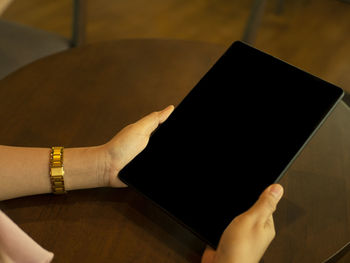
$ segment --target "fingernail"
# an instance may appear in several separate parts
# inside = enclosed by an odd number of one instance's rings
[[[167,106],[164,110],[163,108],[162,112],[165,112],[173,108],[175,106],[172,105]]]
[[[283,190],[282,186],[278,184],[275,184],[271,186],[269,190],[270,193],[277,199],[278,199],[282,196]]]
[[[160,123],[164,122],[168,117],[169,117],[170,113],[168,113],[167,112],[171,109],[172,110],[174,106],[171,105],[167,107],[160,112],[161,116],[160,119]],[[164,114],[166,113],[167,113],[168,114]]]

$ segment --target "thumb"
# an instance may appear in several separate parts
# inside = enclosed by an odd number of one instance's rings
[[[215,258],[216,251],[212,248],[208,246],[207,246],[204,252],[203,253],[201,260],[201,263],[213,263]]]
[[[174,106],[172,105],[170,105],[164,109],[163,110],[159,112],[159,124],[160,124],[167,120],[168,117],[170,116],[174,109]]]
[[[163,123],[170,115],[174,109],[174,105],[170,105],[164,109],[163,110],[151,113],[141,119],[134,124],[134,127],[138,129],[140,133],[148,137],[149,137],[152,132],[157,128],[159,124]]]
[[[260,196],[256,203],[247,211],[255,216],[259,220],[265,221],[268,220],[276,209],[276,207],[281,198],[283,194],[283,187],[279,184],[274,184],[265,189],[264,191]]]

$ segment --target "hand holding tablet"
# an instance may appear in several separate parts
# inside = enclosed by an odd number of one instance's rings
[[[225,230],[221,237],[219,245],[216,251],[208,246],[204,252],[202,258],[202,263],[223,263],[234,262],[255,263],[259,262],[267,248],[275,236],[275,229],[272,215],[276,208],[278,202],[281,198],[283,194],[283,189],[279,184],[274,184],[267,188],[261,195],[256,203],[247,211],[234,219]]]
[[[104,146],[107,165],[107,170],[103,184],[113,187],[125,187],[126,185],[118,179],[118,172],[145,148],[149,140],[151,133],[162,123],[167,119],[175,107],[171,105],[160,111],[151,113],[138,121],[125,127],[108,142]]]
[[[205,251],[202,258],[202,263],[223,263],[235,261],[239,258],[242,262],[250,263],[248,262],[257,263],[274,237],[275,233],[274,225],[272,215],[276,208],[278,202],[282,196],[283,192],[283,188],[279,185],[275,184],[266,189],[259,199],[249,210],[235,218],[226,229],[222,237],[219,245],[216,251],[209,247]],[[108,178],[110,186],[117,187],[124,186],[119,180],[116,175],[119,170],[144,148],[151,134],[159,124],[163,123],[169,116],[173,110],[173,106],[169,106],[158,112],[154,112],[146,116],[135,123],[126,127],[122,130],[110,141],[105,146],[110,157],[111,167],[113,171]],[[229,250],[224,248],[230,246]],[[249,188],[249,186],[243,186]]]

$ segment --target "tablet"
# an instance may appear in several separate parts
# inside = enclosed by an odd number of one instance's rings
[[[232,219],[252,206],[264,189],[273,183],[278,181],[295,158],[343,95],[343,91],[337,87],[267,54],[241,42],[234,42],[229,48],[175,109],[169,118],[151,136],[148,146],[120,172],[119,176],[122,181],[143,194],[167,212],[191,231],[214,248],[216,248],[221,235]]]

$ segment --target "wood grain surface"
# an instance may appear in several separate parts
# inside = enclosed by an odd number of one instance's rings
[[[178,104],[225,49],[221,46],[195,42],[143,40],[113,42],[73,49],[67,52],[43,59],[9,76],[0,83],[0,97],[4,99],[0,107],[0,118],[2,125],[0,131],[0,144],[7,145],[46,147],[53,145],[62,145],[66,147],[99,145],[112,138],[120,129],[152,111],[161,109],[168,104]],[[2,202],[0,206],[6,213],[40,244],[55,253],[55,262],[198,262],[204,245],[195,237],[142,197],[127,189],[96,189],[87,191],[76,191],[64,196],[44,195]]]
[[[235,40],[241,39],[252,7],[255,0],[202,0],[198,1],[176,0],[140,0],[126,1],[104,0],[85,0],[87,4],[87,29],[86,42],[91,43],[120,39],[141,38],[171,38],[203,41],[228,45]],[[340,86],[350,92],[350,31],[350,4],[340,0],[277,0],[275,1],[266,1],[266,7],[254,46],[324,79]],[[15,0],[3,15],[3,18],[34,27],[57,33],[68,38],[71,34],[72,0],[49,1],[45,0]],[[277,3],[284,3],[280,7]]]
[[[124,40],[87,45],[45,58],[25,67],[0,81],[0,123],[0,144],[7,145],[45,147],[60,145],[67,147],[99,145],[107,141],[123,127],[152,111],[160,109],[169,104],[177,105],[224,51],[226,47],[199,42],[154,39],[150,40]],[[25,231],[44,247],[55,253],[55,262],[199,262],[205,244],[175,222],[151,203],[130,189],[100,189],[73,191],[63,196],[43,195],[0,202],[0,207]],[[263,262],[320,262],[341,247],[350,237],[349,221],[350,157],[350,139],[348,135],[350,128],[349,109],[341,102],[289,170],[281,182],[285,189],[285,195],[275,214],[277,236],[266,253]]]

